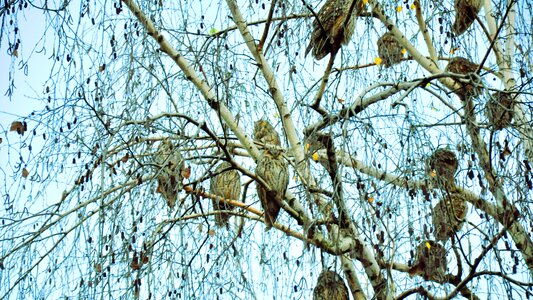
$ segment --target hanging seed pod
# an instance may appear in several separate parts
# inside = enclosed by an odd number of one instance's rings
[[[461,229],[465,221],[468,207],[466,201],[461,198],[460,194],[452,193],[443,198],[432,210],[432,220],[434,228],[434,235],[437,240],[445,242]]]
[[[426,172],[429,177],[431,182],[438,188],[452,190],[455,185],[455,174],[458,168],[458,160],[453,152],[449,150],[445,149],[436,149],[426,161]]]
[[[240,198],[241,189],[240,176],[238,171],[234,169],[231,169],[231,164],[228,162],[221,162],[214,171],[219,174],[211,178],[210,185],[210,191],[211,193],[229,200],[239,200]],[[225,213],[215,215],[215,224],[219,227],[228,227],[230,215]],[[215,210],[234,210],[233,206],[222,203],[217,200],[212,200],[213,206]],[[228,170],[222,173],[223,170]]]
[[[449,62],[445,69],[446,72],[449,72],[466,75],[471,73],[475,73],[477,71],[478,65],[472,62],[465,58],[461,57],[453,57]],[[454,91],[455,93],[463,99],[471,97],[476,97],[480,95],[481,89],[471,84],[468,84],[457,81],[462,87]]]
[[[319,276],[315,287],[313,291],[313,300],[349,300],[348,289],[340,275],[333,271],[327,270],[323,270]]]
[[[178,194],[182,187],[183,174],[182,174],[185,169],[185,165],[181,155],[177,147],[174,146],[169,140],[165,139],[160,144],[154,158],[154,162],[156,167],[158,186],[156,192],[160,193],[167,203],[170,208],[174,208]]]
[[[402,47],[391,32],[387,32],[382,36],[378,39],[377,44],[379,57],[382,59],[382,64],[386,67],[390,67],[401,62],[402,56]]]
[[[514,114],[514,100],[512,96],[508,93],[504,92],[497,92],[492,94],[486,104],[485,109],[485,114],[490,124],[494,130],[500,130],[507,127],[511,125]]]
[[[455,17],[455,21],[453,25],[452,30],[457,36],[461,35],[472,25],[476,18],[481,8],[482,4],[482,0],[455,0],[454,6],[456,15]]]
[[[429,280],[441,283],[445,282],[446,278],[447,262],[447,258],[446,260],[447,253],[444,247],[437,242],[429,240],[421,242],[417,247],[414,264],[409,271],[410,276],[416,276],[414,275],[422,276],[425,280]]]

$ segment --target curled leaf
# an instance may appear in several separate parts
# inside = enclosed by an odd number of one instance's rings
[[[95,263],[94,266],[94,268],[97,273],[101,273],[102,271],[102,265],[100,264]]]
[[[319,156],[316,152],[312,154],[312,159],[315,161],[319,161]]]
[[[190,178],[191,172],[191,167],[189,166],[187,167],[180,171],[182,172],[181,173],[182,177],[186,179]]]
[[[140,269],[141,265],[140,266],[138,258],[135,254],[130,264],[130,268],[131,266],[132,270],[136,270]]]
[[[27,124],[24,122],[15,121],[11,124],[10,129],[10,131],[15,131],[20,135],[24,135],[24,132],[27,131]]]
[[[29,171],[25,168],[23,168],[22,172],[22,176],[23,178],[27,178],[29,174]]]

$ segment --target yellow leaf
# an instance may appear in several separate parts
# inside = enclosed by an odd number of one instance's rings
[[[401,6],[397,6],[396,10],[397,12],[401,12],[403,9],[403,7]]]
[[[214,35],[218,33],[219,31],[219,30],[215,28],[211,28],[209,31],[210,36],[211,35]]]
[[[310,148],[310,144],[308,143],[307,142],[304,146],[304,152],[308,152],[309,148]]]
[[[374,62],[376,65],[380,65],[382,63],[382,59],[380,57],[376,57],[374,60]]]
[[[318,161],[319,160],[319,156],[316,152],[312,154],[312,158],[314,161]]]
[[[430,250],[431,246],[429,242],[427,240],[425,244],[425,245],[428,250]]]
[[[363,0],[363,4],[365,5],[368,4],[368,0]]]
[[[406,52],[407,54],[407,51],[404,47],[401,52],[403,56],[404,55],[405,55]]]
[[[276,118],[280,117],[279,116],[279,114],[277,112],[272,115]]]
[[[413,4],[409,7],[413,10],[417,9],[416,8],[416,5],[414,4]]]
[[[432,170],[430,174],[431,177],[436,177],[437,175],[435,171],[436,170]]]
[[[373,203],[374,199],[373,197],[369,197],[368,200],[369,203]]]
[[[429,81],[426,85],[426,87],[429,87],[431,84]]]

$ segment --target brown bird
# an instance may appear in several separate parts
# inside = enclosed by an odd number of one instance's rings
[[[437,240],[445,242],[461,229],[465,221],[468,207],[466,201],[457,193],[452,193],[445,196],[442,200],[438,202],[436,206],[432,208],[432,222],[434,226],[434,235]]]
[[[402,51],[402,47],[391,32],[387,32],[377,40],[378,52],[379,56],[382,60],[382,64],[386,67],[390,67],[401,62],[402,56],[403,56]]]
[[[432,153],[430,157],[426,159],[426,172],[430,179],[438,188],[452,190],[455,185],[455,174],[458,168],[458,160],[453,152],[449,150],[445,149],[437,149]]]
[[[480,10],[482,5],[482,0],[455,0],[455,10],[456,14],[455,21],[453,25],[452,30],[457,36],[462,35],[473,23],[476,19],[476,17]]]
[[[262,119],[254,122],[254,141],[259,142],[265,144],[270,144],[279,146],[281,145],[279,136],[274,127],[266,120]]]
[[[412,276],[418,275],[423,277],[424,279],[442,283],[446,280],[447,261],[446,257],[447,253],[444,247],[437,242],[428,240],[429,241],[424,241],[417,246],[414,265],[410,268],[409,273]]]
[[[349,300],[348,289],[340,275],[333,271],[327,270],[323,270],[319,276],[315,287],[313,291],[313,300]]]
[[[504,92],[497,92],[492,94],[486,104],[485,109],[485,114],[489,122],[493,127],[494,130],[500,130],[507,127],[511,125],[514,114],[514,100],[512,96],[508,93]]]
[[[238,171],[234,169],[231,169],[231,163],[227,162],[221,162],[215,170],[215,173],[220,173],[210,178],[210,192],[213,194],[228,200],[239,200],[241,191],[240,175]],[[215,214],[215,224],[219,227],[228,227],[230,215],[226,213]],[[213,206],[215,210],[233,210],[234,207],[225,203],[220,202],[217,200],[212,200]]]
[[[183,173],[185,170],[185,165],[179,150],[168,139],[164,139],[160,144],[155,155],[156,170],[158,173],[157,177],[158,185],[156,192],[160,193],[167,203],[170,208],[174,207],[176,202],[178,193],[182,187]]]
[[[449,72],[466,75],[470,73],[474,73],[478,70],[478,65],[472,62],[465,58],[461,57],[453,57],[449,62],[445,69],[446,72]],[[471,84],[466,84],[461,82],[457,82],[464,87],[457,90],[453,91],[462,98],[460,99],[465,99],[471,97],[476,97],[481,94],[481,89]]]
[[[255,172],[258,177],[262,178],[271,190],[267,190],[257,182],[257,187],[258,195],[264,211],[264,217],[266,226],[266,230],[269,230],[275,222],[279,214],[281,205],[280,204],[283,199],[287,189],[289,180],[288,166],[287,162],[283,159],[281,151],[271,147],[267,147],[260,158],[259,158]]]
[[[309,44],[306,49],[305,56],[312,50],[312,55],[318,60],[320,60],[330,53],[334,54],[339,50],[340,46],[348,44],[354,32],[357,15],[359,15],[363,9],[364,5],[362,0],[327,0],[323,7],[319,11],[313,23],[313,30]],[[355,1],[354,6],[350,13],[350,10],[353,1]]]

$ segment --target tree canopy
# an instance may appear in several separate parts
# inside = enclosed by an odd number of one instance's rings
[[[455,298],[481,299],[501,297],[529,299],[533,292],[533,120],[532,4],[528,1],[452,0],[377,1],[371,0],[287,1],[283,0],[225,1],[46,1],[6,0],[0,6],[1,87],[5,92],[0,111],[0,161],[3,205],[0,214],[0,298],[31,298],[254,299],[310,299],[322,270],[333,270],[344,280],[352,299]],[[267,156],[277,158],[282,170],[270,177],[256,171],[257,163]],[[263,200],[279,208],[279,215],[265,219]],[[288,188],[275,181],[284,180],[288,168]],[[227,194],[219,184],[231,189]]]

